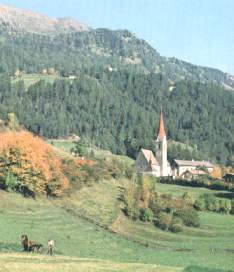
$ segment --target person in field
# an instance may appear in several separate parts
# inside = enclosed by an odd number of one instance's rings
[[[49,239],[48,242],[48,247],[47,254],[52,255],[53,255],[54,246],[55,244],[54,240]]]

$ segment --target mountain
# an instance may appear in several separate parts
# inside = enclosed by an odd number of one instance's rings
[[[37,38],[39,45],[36,47],[48,47],[52,40],[53,45],[50,50],[61,50],[61,39],[64,44],[62,50],[67,59],[71,55],[71,62],[74,63],[72,54],[83,54],[88,54],[83,62],[86,62],[90,56],[93,63],[93,58],[102,58],[108,65],[112,65],[117,61],[124,65],[138,66],[145,72],[150,72],[162,74],[166,76],[173,82],[186,79],[202,82],[202,83],[213,82],[218,84],[229,90],[234,90],[234,76],[228,74],[215,69],[194,65],[175,58],[167,58],[162,56],[153,48],[143,40],[138,38],[127,30],[121,30],[113,31],[106,29],[92,29],[86,25],[78,22],[71,18],[64,18],[56,19],[33,12],[3,5],[0,5],[0,28],[3,33],[8,34],[8,37],[15,38],[11,41],[15,43],[20,42],[20,36],[26,38],[28,34],[39,34]],[[51,36],[44,40],[44,35]],[[50,65],[54,65],[52,57]],[[53,52],[47,52],[47,55],[51,55]],[[56,52],[56,54],[61,54],[61,52]],[[28,47],[24,49],[30,50]],[[43,34],[42,38],[39,36]]]
[[[47,16],[36,13],[29,11],[16,8],[4,5],[0,5],[0,25],[4,26],[10,31],[21,31],[33,33],[44,34],[54,34],[66,32],[72,32],[87,31],[90,29],[86,24],[80,23],[75,20],[71,18],[66,18],[54,19]]]
[[[162,105],[165,113],[168,138],[191,146],[200,151],[196,156],[202,155],[202,159],[211,159],[223,164],[234,164],[231,160],[234,149],[234,113],[233,109],[234,99],[234,80],[232,76],[216,69],[197,66],[174,58],[165,58],[145,41],[139,38],[127,30],[92,29],[88,31],[72,32],[63,32],[52,34],[33,33],[27,28],[23,31],[16,27],[13,33],[4,24],[0,28],[0,118],[5,119],[8,112],[15,112],[23,125],[31,131],[47,138],[63,137],[73,133],[89,139],[97,145],[110,150],[115,153],[124,154],[135,157],[140,147],[153,148],[153,142],[158,125],[158,113]],[[39,77],[42,73],[49,76],[54,75],[55,81],[38,81],[26,89],[24,82],[25,74]],[[179,154],[178,158],[192,159],[194,155],[189,150],[185,152],[179,146],[174,153]]]

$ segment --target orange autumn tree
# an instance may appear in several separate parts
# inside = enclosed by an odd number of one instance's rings
[[[56,195],[61,194],[69,186],[69,182],[63,173],[61,160],[51,146],[43,141],[41,138],[34,136],[31,133],[24,131],[18,132],[6,132],[0,134],[0,183],[1,187],[10,188],[28,195],[34,195],[37,193],[44,193]]]
[[[219,179],[222,178],[222,171],[221,167],[217,166],[215,166],[213,172],[212,170],[212,174],[211,174],[213,178]]]

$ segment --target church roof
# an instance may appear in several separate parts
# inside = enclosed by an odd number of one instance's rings
[[[143,149],[142,147],[141,151],[148,163],[149,162],[151,161],[151,164],[154,165],[159,165],[159,164],[154,155],[152,151],[151,150]]]
[[[174,160],[178,166],[192,166],[196,167],[200,166],[204,166],[208,168],[213,168],[214,166],[213,164],[207,161],[198,161],[190,160],[192,161],[188,160]]]
[[[160,117],[159,130],[158,134],[157,139],[162,140],[166,135],[164,123],[163,114],[162,110],[161,108]]]

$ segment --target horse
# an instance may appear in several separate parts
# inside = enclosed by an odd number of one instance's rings
[[[21,243],[23,247],[23,251],[30,252],[41,252],[43,247],[43,245],[37,242],[32,241],[28,239],[28,236],[24,234],[24,235],[21,236]]]

